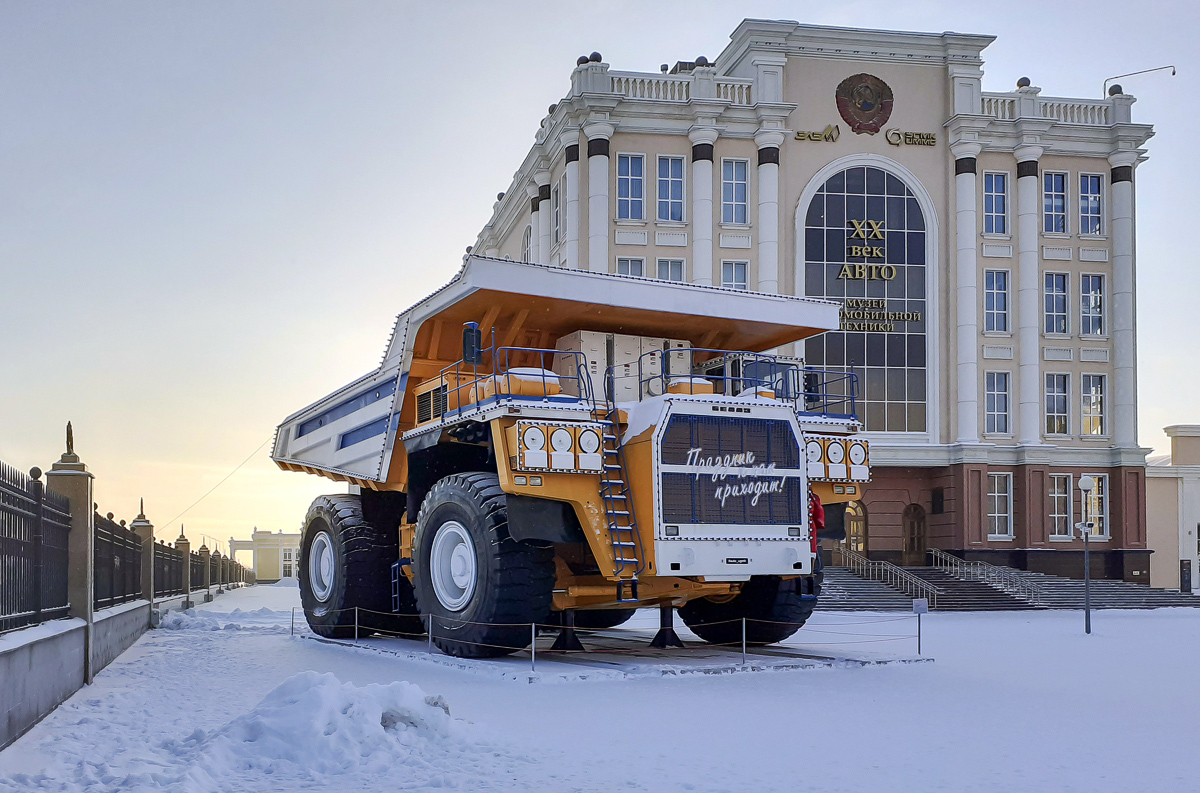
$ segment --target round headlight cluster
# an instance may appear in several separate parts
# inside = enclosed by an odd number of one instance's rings
[[[598,434],[595,430],[587,429],[580,433],[579,438],[579,444],[581,449],[584,453],[591,454],[596,453],[600,446],[600,439]]]
[[[574,440],[570,431],[561,427],[554,430],[551,435],[550,440],[552,449],[557,452],[567,452],[572,449]]]
[[[527,449],[534,451],[539,451],[545,446],[545,433],[541,428],[534,426],[526,428],[522,436],[523,443]]]
[[[809,440],[806,445],[806,457],[809,462],[818,462],[822,460],[823,451],[820,443],[814,440]]]
[[[858,465],[862,465],[866,459],[867,455],[865,446],[859,443],[855,443],[850,446],[849,456],[851,464]]]
[[[845,454],[845,447],[839,441],[834,441],[829,444],[827,448],[827,455],[830,462],[834,464],[839,464],[844,460]]]

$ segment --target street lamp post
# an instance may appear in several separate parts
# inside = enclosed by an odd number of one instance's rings
[[[1084,571],[1085,593],[1085,633],[1091,635],[1090,605],[1090,534],[1094,524],[1088,520],[1088,506],[1090,499],[1090,494],[1095,486],[1095,481],[1092,476],[1083,475],[1079,481],[1079,486],[1082,496],[1082,521],[1076,524],[1076,528],[1083,534],[1084,542]]]

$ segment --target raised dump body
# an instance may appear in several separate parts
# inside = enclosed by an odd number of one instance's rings
[[[314,630],[335,636],[357,628],[419,632],[432,625],[438,646],[457,655],[490,655],[528,645],[530,622],[562,624],[592,627],[617,624],[642,605],[676,606],[693,630],[710,641],[725,641],[734,622],[746,617],[749,641],[773,642],[795,631],[811,612],[820,586],[815,516],[821,502],[856,500],[869,477],[868,448],[855,434],[857,382],[853,374],[821,372],[767,351],[838,326],[838,306],[830,302],[471,257],[451,283],[400,315],[380,368],[283,421],[271,455],[282,468],[314,473],[352,484],[350,495],[318,498],[306,518],[300,569],[305,611]]]

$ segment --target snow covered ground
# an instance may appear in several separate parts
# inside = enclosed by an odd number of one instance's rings
[[[467,672],[430,661],[326,644],[289,633],[290,608],[299,602],[296,588],[260,586],[229,593],[189,615],[170,616],[37,727],[0,755],[0,791],[379,791],[431,789],[553,791],[1063,791],[1194,790],[1200,787],[1194,765],[1200,695],[1200,610],[1097,612],[1092,637],[1082,635],[1082,615],[1072,612],[955,613],[926,616],[923,648],[935,663],[825,668],[783,672],[586,681],[541,685]],[[899,632],[879,615],[818,614],[813,622],[843,633]]]

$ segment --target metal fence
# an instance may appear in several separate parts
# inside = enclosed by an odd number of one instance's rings
[[[34,477],[29,477],[0,461],[0,633],[10,630],[66,616],[68,612],[68,540],[70,528],[70,507],[67,499],[45,490],[40,471],[31,471]]]
[[[190,590],[204,589],[205,585],[205,573],[206,567],[203,559],[198,552],[190,552]]]
[[[141,578],[141,541],[135,532],[97,513],[94,517],[94,534],[95,538],[93,599],[95,608],[99,609],[124,603],[142,597]]]
[[[181,594],[184,590],[184,574],[186,569],[183,552],[165,544],[155,543],[153,552],[154,576],[154,594],[155,598]]]

